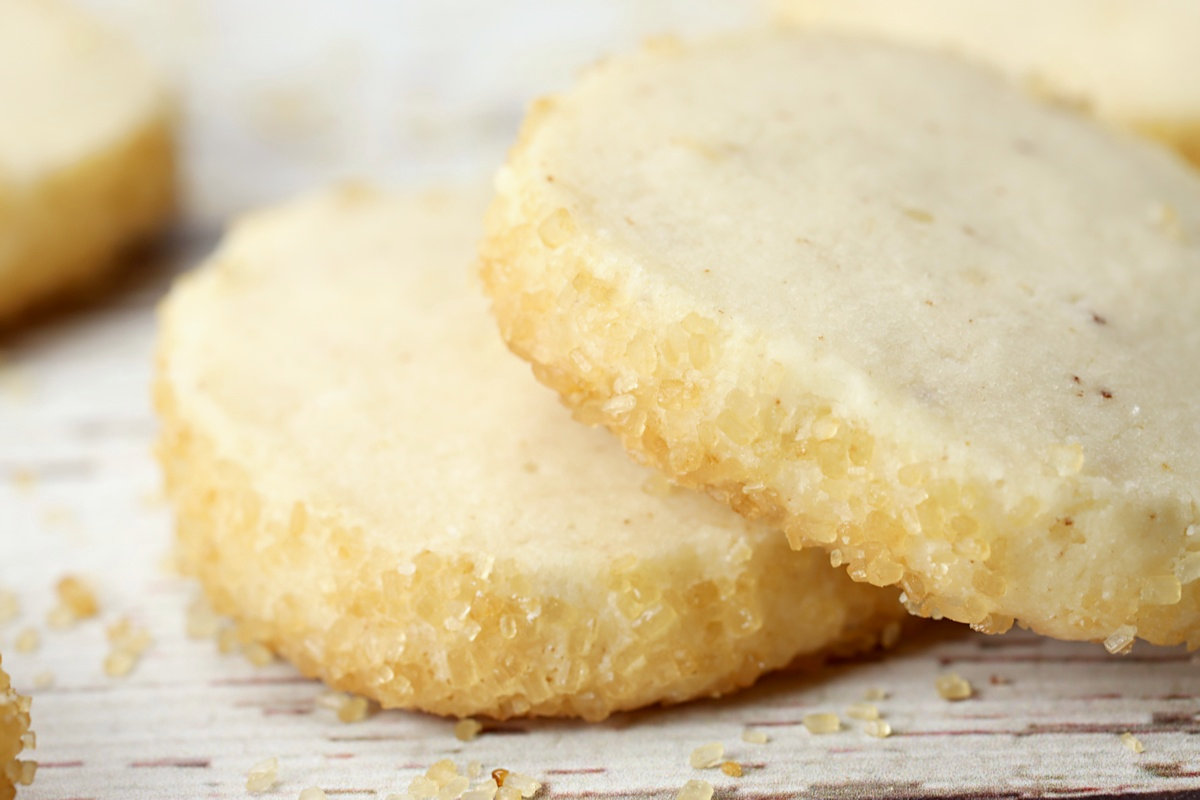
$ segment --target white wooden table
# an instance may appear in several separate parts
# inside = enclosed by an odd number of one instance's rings
[[[184,635],[184,611],[195,589],[163,568],[172,535],[150,449],[156,427],[147,399],[154,331],[153,306],[174,273],[192,264],[216,242],[220,220],[239,209],[350,172],[404,184],[469,174],[495,162],[514,132],[524,102],[542,86],[566,83],[570,66],[667,24],[693,30],[751,18],[747,4],[522,0],[500,10],[493,3],[314,2],[294,38],[265,39],[279,4],[227,0],[84,0],[146,46],[188,93],[188,218],[156,257],[136,265],[120,288],[85,309],[45,321],[0,343],[0,587],[18,592],[21,617],[0,629],[0,651],[19,688],[33,695],[40,770],[27,800],[246,797],[245,772],[261,758],[280,758],[280,782],[266,797],[295,798],[306,785],[322,786],[331,797],[403,793],[412,777],[440,758],[519,770],[546,781],[545,797],[671,797],[690,778],[711,780],[719,798],[970,798],[1137,794],[1146,798],[1200,798],[1200,664],[1186,652],[1138,646],[1129,657],[1109,657],[1100,646],[1062,644],[1019,633],[989,639],[953,627],[935,628],[882,659],[771,678],[735,698],[620,716],[604,724],[522,721],[491,725],[473,742],[456,741],[450,721],[390,711],[347,726],[314,702],[323,690],[281,662],[259,668]],[[807,712],[843,710],[874,686],[890,694],[877,703],[896,733],[888,739],[869,739],[855,720],[839,733],[813,737],[799,722]],[[56,579],[68,572],[90,577],[100,589],[102,617],[60,633],[45,625]],[[117,680],[104,675],[105,625],[125,615],[149,628],[155,641],[131,676]],[[740,779],[687,766],[692,748],[719,740],[746,771]],[[312,78],[311,54],[320,51],[360,79],[341,101],[336,80],[296,94]],[[932,684],[948,669],[971,679],[978,694],[958,704],[940,700]],[[17,653],[13,644],[27,626],[41,631],[41,648]],[[1128,730],[1146,745],[1142,755],[1128,751],[1118,736]],[[766,745],[741,741],[747,726],[768,732]],[[36,688],[49,672],[54,685]]]

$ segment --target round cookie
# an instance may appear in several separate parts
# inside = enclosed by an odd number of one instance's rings
[[[0,800],[11,800],[15,795],[16,786],[32,784],[36,766],[33,762],[22,761],[17,758],[26,748],[32,749],[34,739],[29,729],[30,721],[30,698],[18,694],[12,689],[9,677],[0,666]]]
[[[4,124],[0,126],[0,323],[52,298],[96,282],[124,249],[159,228],[171,213],[175,169],[170,119],[163,91],[156,77],[125,45],[58,0],[6,0],[0,3],[0,109],[4,109]]]
[[[468,287],[468,273],[486,201],[482,192],[399,199],[347,187],[259,214],[238,225],[205,267],[181,280],[162,308],[156,401],[164,427],[159,451],[177,516],[182,563],[201,580],[216,607],[310,675],[389,705],[454,715],[567,715],[598,719],[620,709],[724,693],[807,654],[832,646],[861,647],[904,614],[894,593],[855,584],[829,566],[820,550],[795,556],[778,533],[753,525],[701,494],[669,489],[657,473],[632,464],[608,434],[583,427],[503,348],[483,297]]]
[[[1200,5],[1190,0],[1021,0],[911,0],[901,3],[890,0],[773,0],[778,17],[785,22],[890,38],[900,42],[947,48],[990,63],[1043,89],[1087,102],[1100,115],[1167,141],[1200,165],[1200,82],[1194,78],[1200,71]]]
[[[1200,177],[1169,152],[1064,108],[1041,104],[993,74],[946,56],[879,43],[793,32],[762,32],[687,44],[663,44],[593,67],[570,92],[537,103],[496,183],[481,268],[504,337],[586,422],[608,425],[631,453],[688,486],[704,487],[739,511],[784,529],[794,545],[821,545],[857,580],[902,587],[910,611],[1001,632],[1015,621],[1064,639],[1101,640],[1120,651],[1134,639],[1200,645],[1200,285]]]

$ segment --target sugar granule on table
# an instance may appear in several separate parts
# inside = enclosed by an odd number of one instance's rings
[[[838,731],[841,727],[841,722],[837,715],[832,713],[815,713],[806,715],[801,722],[807,730],[812,734],[824,734]]]
[[[690,766],[696,769],[705,769],[718,766],[721,762],[724,755],[724,745],[719,742],[712,742],[700,746],[693,750],[689,757]]]
[[[971,684],[956,673],[947,673],[938,677],[935,682],[936,689],[940,697],[949,701],[958,701],[970,698],[973,694],[973,688]]]
[[[259,793],[268,791],[274,786],[278,778],[279,761],[277,757],[270,757],[255,764],[248,769],[245,787],[250,793]]]

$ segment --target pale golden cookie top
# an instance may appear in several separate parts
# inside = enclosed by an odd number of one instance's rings
[[[1084,452],[1082,474],[1148,494],[1192,495],[1200,475],[1200,370],[1190,368],[1200,356],[1200,178],[1157,149],[1104,130],[1065,110],[1039,105],[990,74],[935,55],[870,43],[782,34],[727,39],[675,50],[655,49],[598,66],[533,124],[498,181],[500,191],[545,209],[565,208],[577,228],[604,250],[591,267],[598,276],[628,281],[636,292],[659,292],[680,311],[727,319],[748,339],[765,334],[770,354],[804,370],[814,388],[836,396],[853,418],[871,418],[909,432],[931,451],[1009,481],[1034,471],[1052,447],[1078,444]]]
[[[773,0],[782,19],[889,37],[897,40],[942,47],[985,60],[1017,75],[1091,103],[1099,114],[1120,119],[1150,122],[1184,120],[1200,122],[1200,17],[1200,4],[1190,0],[902,0]]]
[[[489,553],[527,563],[531,577],[557,565],[603,564],[624,554],[678,561],[704,556],[694,570],[716,569],[725,558],[745,559],[752,544],[775,548],[776,535],[758,528],[700,494],[668,490],[656,473],[631,463],[606,433],[577,425],[552,393],[533,380],[527,365],[505,351],[479,292],[468,287],[472,242],[462,235],[477,230],[486,201],[480,192],[397,199],[348,188],[256,215],[238,225],[207,267],[167,302],[164,371],[179,404],[179,414],[213,437],[219,452],[247,468],[259,492],[286,512],[296,500],[395,553],[398,566],[425,549],[443,553]]]
[[[60,0],[3,0],[0,4],[0,109],[4,109],[4,124],[0,126],[0,179],[22,182],[74,162],[120,138],[154,114],[162,113],[163,91],[157,77],[131,49]]]
[[[497,183],[482,266],[505,337],[587,418],[615,429],[628,448],[692,486],[706,487],[785,528],[796,543],[822,543],[860,579],[906,586],[913,609],[1000,629],[1014,618],[1067,638],[1104,638],[1129,626],[1157,641],[1200,640],[1200,404],[1200,177],[1172,153],[1058,105],[1041,103],[994,72],[944,54],[827,35],[780,31],[738,34],[691,44],[664,41],[591,69],[571,90],[536,104]]]

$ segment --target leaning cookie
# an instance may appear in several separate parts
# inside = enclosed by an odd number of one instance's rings
[[[32,784],[36,767],[33,762],[23,761],[18,758],[24,750],[34,748],[33,734],[30,730],[30,698],[18,694],[12,689],[9,677],[0,667],[0,800],[11,800],[15,795],[16,786]]]
[[[61,295],[81,290],[99,281],[125,249],[161,227],[172,209],[175,170],[170,119],[162,88],[155,76],[127,47],[59,0],[6,0],[0,3],[0,166],[0,324]]]
[[[794,545],[822,545],[857,580],[903,587],[910,610],[999,632],[1018,620],[1044,633],[1124,648],[1136,635],[1155,642],[1200,644],[1200,293],[1200,175],[1160,148],[1060,107],[1042,105],[995,75],[943,55],[858,40],[782,32],[738,35],[694,44],[665,43],[593,68],[570,92],[538,103],[499,177],[481,267],[505,339],[588,422],[607,425],[633,454],[688,486],[704,487],[736,509],[784,529]]]
[[[778,533],[750,524],[701,494],[669,489],[655,473],[630,463],[609,435],[580,426],[501,344],[482,298],[469,288],[467,274],[486,200],[483,191],[399,200],[360,189],[345,188],[259,214],[238,225],[205,267],[180,282],[163,306],[156,402],[165,425],[160,450],[178,520],[178,537],[185,568],[199,577],[214,603],[310,675],[389,705],[455,715],[568,715],[597,719],[621,709],[727,692],[805,654],[838,644],[857,648],[903,614],[894,593],[855,584],[829,567],[820,551],[794,555]]]
[[[909,43],[946,48],[994,64],[1013,75],[1030,81],[1034,87],[1087,103],[1101,115],[1167,141],[1200,165],[1200,69],[1200,3],[1184,0],[989,0],[974,2],[948,0],[772,0],[779,18],[786,22],[838,31],[875,35]]]

